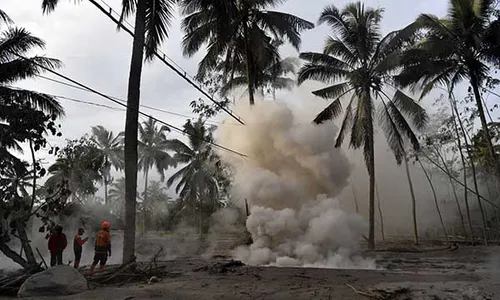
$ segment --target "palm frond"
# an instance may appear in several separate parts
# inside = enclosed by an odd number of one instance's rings
[[[359,57],[357,57],[349,47],[341,40],[330,37],[328,37],[325,43],[323,50],[323,54],[327,55],[336,56],[340,57],[343,62],[352,68],[359,61]]]
[[[347,128],[351,125],[353,120],[351,119],[353,118],[352,105],[354,101],[355,97],[355,95],[353,95],[350,100],[348,106],[346,107],[346,111],[337,136],[335,144],[335,148],[336,148],[340,147],[343,142]]]
[[[395,106],[399,110],[410,118],[413,125],[419,130],[424,128],[428,120],[428,116],[425,109],[419,105],[416,101],[399,90],[396,90],[395,94],[394,94],[392,102]]]
[[[256,11],[255,15],[263,29],[273,32],[275,38],[280,38],[288,40],[292,46],[298,50],[300,46],[301,41],[300,34],[302,31],[314,28],[314,24],[310,22],[293,15],[285,13],[274,11]]]
[[[43,0],[42,3],[42,11],[47,14],[53,11],[57,5],[59,1],[60,0]]]
[[[62,107],[59,103],[54,97],[44,94],[26,90],[7,88],[9,87],[0,86],[0,98],[7,99],[11,99],[12,102],[17,103],[25,103],[35,108],[37,108],[47,113],[57,116],[64,116],[64,111]]]
[[[353,88],[350,88],[349,82],[342,82],[322,89],[313,91],[312,93],[317,96],[324,98],[335,98],[340,97],[353,90]]]
[[[13,22],[11,18],[9,17],[7,13],[0,9],[0,21],[1,21],[7,24],[12,24]]]
[[[399,110],[392,101],[389,101],[387,105],[391,118],[394,122],[397,127],[398,131],[405,135],[412,145],[412,148],[416,151],[420,151],[420,145],[418,139],[415,134],[413,130],[406,120],[402,113]]]
[[[146,34],[145,41],[146,46],[145,51],[145,59],[151,60],[160,46],[168,36],[168,28],[170,27],[173,16],[173,11],[176,0],[147,0],[146,16],[145,21]]]
[[[383,100],[381,107],[379,110],[379,123],[386,137],[387,142],[389,146],[395,157],[397,164],[401,164],[404,154],[403,140],[401,135],[397,128],[396,124],[392,118],[388,105]]]
[[[332,67],[323,65],[319,65],[308,63],[301,68],[298,73],[298,83],[299,85],[308,80],[315,80],[320,81],[326,83],[334,83],[342,79],[349,74],[349,72],[341,68]]]

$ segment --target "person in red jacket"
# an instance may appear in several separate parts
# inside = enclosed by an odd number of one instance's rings
[[[61,226],[57,226],[55,229],[55,233],[50,236],[48,242],[48,248],[51,255],[51,259],[50,263],[51,267],[57,265],[63,265],[63,260],[62,258],[63,252],[67,245],[67,240],[65,235]]]

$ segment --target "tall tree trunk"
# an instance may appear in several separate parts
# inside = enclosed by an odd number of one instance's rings
[[[249,101],[250,105],[254,105],[255,104],[254,95],[254,85],[253,78],[254,80],[253,67],[254,69],[253,62],[250,47],[251,46],[248,40],[249,36],[248,27],[244,26],[245,49],[246,59],[246,71],[249,96]]]
[[[29,241],[25,226],[26,226],[26,223],[22,220],[16,220],[15,223],[16,230],[18,234],[20,240],[25,253],[26,259],[28,263],[31,267],[35,267],[37,264],[37,262]]]
[[[379,193],[378,186],[379,185],[375,184],[375,188],[377,199],[377,205],[379,214],[380,222],[380,226],[382,241],[385,241],[385,236],[384,227],[383,216],[381,208],[381,203]]]
[[[473,72],[470,72],[470,81],[473,90],[480,119],[483,131],[484,138],[487,144],[489,154],[493,164],[496,172],[497,178],[500,185],[500,164],[493,146],[492,140],[489,129],[484,110],[479,89],[479,83],[476,77]]]
[[[353,196],[353,201],[354,201],[356,213],[360,214],[359,213],[359,207],[355,191],[354,187],[351,182],[351,188]]]
[[[408,160],[406,152],[404,152],[404,158],[403,156],[404,161],[405,169],[408,182],[409,186],[412,203],[412,213],[413,223],[414,239],[415,245],[419,245],[418,226],[417,222],[416,203],[415,195],[412,181],[411,176],[409,169]]]
[[[108,180],[106,177],[104,180],[104,193],[105,193],[104,197],[105,205],[108,205]]]
[[[30,270],[33,266],[29,263],[21,256],[16,252],[11,249],[6,243],[2,242],[0,242],[0,252],[2,252],[5,256],[9,258],[13,261],[18,264],[26,270]]]
[[[147,0],[138,0],[136,10],[136,15],[132,53],[128,87],[127,106],[125,130],[125,145],[124,149],[125,159],[125,180],[126,184],[125,199],[125,225],[122,263],[125,264],[135,260],[135,241],[136,219],[137,172],[138,171],[137,164],[138,160],[137,147],[138,123],[141,79],[144,53],[145,29],[145,21]]]
[[[148,179],[148,177],[149,169],[147,165],[146,168],[144,172],[145,174],[145,183],[143,200],[143,204],[142,221],[142,232],[143,234],[146,233],[146,213],[148,205],[147,200]]]
[[[373,109],[371,100],[370,95],[370,86],[366,87],[364,92],[366,98],[364,102],[364,109],[366,113],[365,116],[366,120],[364,120],[365,124],[368,128],[365,128],[366,132],[365,133],[364,149],[365,161],[366,162],[369,176],[369,230],[368,245],[371,250],[375,249],[375,166],[374,137],[373,120],[372,113]]]
[[[456,103],[452,98],[452,108],[454,111],[458,121],[463,137],[464,135],[465,146],[469,160],[469,164],[470,164],[473,177],[473,181],[477,199],[481,214],[482,218],[483,232],[483,236],[484,242],[487,247],[488,241],[486,221],[485,212],[482,203],[479,191],[477,176],[477,174],[474,162],[472,158],[472,154],[470,148],[468,140],[468,136],[462,121],[459,116],[460,116]],[[467,193],[467,188],[466,191]]]
[[[436,152],[438,156],[441,160],[448,176],[455,200],[457,207],[461,223],[464,236],[465,240],[467,237],[467,233],[465,225],[465,223],[463,215],[459,201],[458,196],[456,192],[454,184],[453,185],[452,175],[443,157],[437,148],[436,146],[435,148]]]
[[[36,162],[35,153],[32,140],[30,139],[29,143],[31,155],[33,166],[33,182],[32,193],[30,209],[30,214],[33,209],[36,198],[36,181],[37,177],[36,166]]]
[[[107,155],[105,158],[105,163],[106,167],[104,177],[104,198],[105,204],[107,207],[108,203],[108,188],[110,173],[110,168],[108,167],[109,161]]]
[[[464,199],[466,207],[466,211],[469,228],[470,234],[471,244],[474,245],[475,241],[470,212],[470,208],[468,199],[467,178],[467,170],[466,172],[467,167],[464,156],[462,146],[461,140],[461,136],[459,132],[456,117],[457,119],[457,115],[455,115],[454,104],[450,93],[449,97],[450,105],[451,106],[453,123],[456,136],[456,140],[458,149],[460,155],[463,171],[463,178],[465,187],[464,188]]]
[[[427,180],[428,181],[432,191],[434,199],[436,210],[438,214],[445,238],[447,243],[449,244],[449,239],[447,231],[438,202],[438,201],[435,189],[431,179],[424,167],[420,159],[417,156],[417,161],[418,161]]]

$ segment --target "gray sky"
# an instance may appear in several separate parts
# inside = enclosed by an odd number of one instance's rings
[[[42,15],[41,0],[2,0],[2,9],[9,14],[17,26],[25,28],[46,41],[47,49],[44,53],[51,57],[60,59],[65,65],[60,72],[106,94],[126,99],[127,82],[132,42],[131,36],[123,32],[117,32],[115,25],[91,4],[86,1],[77,4],[70,0],[61,0],[58,8],[51,15]],[[200,93],[160,62],[155,61],[144,66],[141,94],[141,104],[195,117],[189,106],[190,101],[201,97]],[[77,138],[90,131],[91,125],[102,125],[116,132],[123,130],[125,119],[124,112],[64,100],[60,100],[66,111],[66,117],[62,122],[63,138],[50,138],[51,143],[60,145],[64,144],[64,138]],[[400,28],[413,20],[421,11],[442,16],[446,13],[447,0],[422,0],[418,1],[402,0],[370,0],[364,1],[367,6],[386,8],[381,29],[386,32]],[[42,79],[19,82],[21,87],[51,94],[118,107],[117,105],[95,95]],[[340,7],[351,1],[339,0],[290,0],[276,9],[294,14],[313,22],[316,21],[324,6],[334,4]],[[170,37],[161,49],[190,74],[194,75],[201,54],[189,59],[182,57],[181,46],[182,35],[178,17],[173,21],[170,31]],[[322,26],[303,34],[302,51],[318,51],[322,48],[324,39],[329,32],[327,26]],[[185,122],[185,118],[143,109],[159,119],[180,127]],[[118,11],[121,0],[105,0],[110,5]],[[295,55],[292,51],[287,51],[282,56]],[[171,133],[170,137],[178,137],[178,134]],[[57,78],[47,73],[48,77]]]

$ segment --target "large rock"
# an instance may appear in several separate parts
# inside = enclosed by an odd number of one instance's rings
[[[42,272],[35,274],[27,279],[22,285],[18,293],[18,297],[54,296],[63,295],[70,295],[80,293],[88,289],[86,278],[79,272],[75,269],[69,266],[64,266],[56,266]]]

